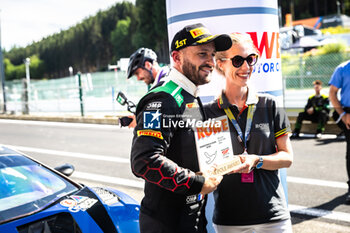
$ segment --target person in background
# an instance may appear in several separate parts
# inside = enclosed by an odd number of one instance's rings
[[[294,131],[291,138],[299,138],[300,131],[302,126],[302,120],[309,120],[314,123],[318,123],[316,132],[315,137],[319,139],[324,131],[325,126],[329,118],[329,114],[330,110],[329,105],[329,100],[327,95],[321,93],[322,85],[322,81],[316,79],[313,83],[315,93],[309,97],[306,105],[303,112],[300,112],[297,118]]]
[[[142,47],[137,50],[130,56],[128,65],[127,74],[127,79],[128,79],[135,75],[138,81],[143,81],[148,87],[150,89],[156,85],[166,76],[169,71],[168,67],[161,68],[157,61],[157,57],[156,53],[152,50],[148,48],[144,48]],[[136,120],[135,115],[131,115],[124,118],[129,118],[132,120],[128,125],[129,128],[135,128],[136,124]]]
[[[131,78],[134,74],[136,76],[138,81],[142,81],[151,88],[159,83],[164,76],[168,73],[168,67],[162,68],[160,67],[157,61],[157,57],[156,53],[152,50],[147,48],[140,48],[132,54],[129,59],[127,74],[127,79]]]
[[[225,115],[229,118],[232,145],[235,155],[240,156],[242,164],[234,169],[232,173],[224,176],[222,181],[214,192],[215,207],[213,217],[214,228],[219,233],[249,232],[262,233],[287,233],[292,232],[290,216],[278,169],[290,167],[293,159],[293,153],[291,143],[289,138],[290,126],[286,113],[278,104],[275,98],[269,95],[261,95],[256,93],[249,83],[254,67],[259,57],[259,53],[248,34],[233,33],[231,37],[233,43],[231,49],[216,53],[217,69],[226,79],[226,86],[219,98],[204,107],[208,118],[217,118]]]
[[[342,128],[345,135],[346,143],[346,166],[348,178],[348,191],[346,195],[345,202],[346,204],[350,204],[350,60],[339,65],[335,70],[329,82],[330,88],[329,93],[329,97],[335,111],[333,117],[335,118],[336,122],[340,128]],[[338,92],[340,89],[340,101],[338,98]]]
[[[206,119],[202,105],[198,95],[198,86],[209,82],[211,73],[215,65],[214,57],[216,52],[228,49],[232,43],[228,35],[215,36],[210,34],[209,30],[201,24],[193,24],[185,27],[174,35],[171,45],[171,57],[173,61],[173,66],[164,82],[160,83],[148,92],[139,102],[136,112],[137,125],[135,129],[131,152],[131,168],[134,175],[145,180],[144,197],[141,203],[140,216],[140,227],[141,233],[149,232],[176,233],[192,233],[196,232],[205,233],[207,222],[205,216],[205,209],[206,195],[216,189],[222,178],[218,175],[199,173],[199,167],[193,128],[182,123],[193,119],[202,121]],[[170,124],[164,125],[164,122],[173,122]]]

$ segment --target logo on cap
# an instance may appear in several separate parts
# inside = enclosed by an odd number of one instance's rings
[[[186,45],[186,40],[188,39],[184,39],[180,41],[177,40],[175,43],[176,45],[176,49],[177,49],[182,46]]]
[[[193,38],[196,38],[204,34],[210,34],[209,30],[203,27],[198,27],[200,28],[197,28],[190,30],[190,34],[191,34]]]
[[[181,30],[176,33],[171,43],[171,51],[178,50],[182,49],[188,46],[194,46],[207,43],[213,41],[215,42],[215,47],[216,51],[223,51],[231,47],[232,43],[231,39],[228,35],[222,34],[224,35],[212,35],[208,29],[202,24],[198,22],[198,24],[189,25],[185,27]]]

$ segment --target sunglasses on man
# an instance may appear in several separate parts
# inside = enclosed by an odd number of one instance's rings
[[[232,65],[237,68],[241,67],[243,65],[244,61],[248,61],[247,62],[249,66],[253,66],[257,63],[258,57],[258,55],[256,54],[250,54],[245,58],[241,56],[237,55],[232,58],[221,58],[221,60],[230,60],[232,61]]]

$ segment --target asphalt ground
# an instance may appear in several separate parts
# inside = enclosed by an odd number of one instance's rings
[[[293,230],[295,232],[350,232],[350,206],[344,203],[347,190],[346,182],[347,178],[345,163],[345,157],[346,143],[344,137],[336,137],[336,135],[324,135],[319,139],[313,138],[313,135],[306,135],[299,139],[293,139],[292,142],[294,153],[294,161],[292,166],[288,169],[288,187],[289,205],[295,204],[308,207],[307,214],[301,214],[302,211],[291,212],[292,216]],[[346,213],[345,222],[336,217],[331,219],[330,216],[334,214]],[[303,177],[305,181],[299,182],[293,182],[289,177]],[[326,183],[330,181],[335,183]]]
[[[305,137],[292,141],[294,153],[294,161],[292,167],[287,169],[288,189],[288,198],[292,216],[293,232],[350,232],[350,205],[344,205],[347,177],[345,167],[345,150],[346,144],[344,140],[333,135],[325,135],[320,139]],[[29,154],[52,166],[60,162],[67,161],[67,157],[56,157],[54,153],[67,152],[100,155],[110,155],[114,154],[128,158],[132,130],[122,129],[114,125],[111,130],[107,127],[102,129],[92,127],[81,129],[77,127],[70,128],[67,123],[64,127],[58,126],[40,126],[40,123],[29,126],[24,123],[17,126],[5,121],[0,125],[0,143],[27,147],[22,149],[29,152],[29,147],[36,148],[51,149],[50,158],[46,151],[33,150]],[[130,184],[114,184],[105,178],[118,176],[122,174],[127,181],[136,181],[138,186],[142,181],[133,177],[128,166],[118,163],[110,167],[111,163],[104,163],[100,160],[79,160],[75,158],[68,159],[78,168],[71,178],[89,185],[99,185],[112,186],[129,194],[140,202],[143,195],[142,187],[136,187]],[[93,180],[86,176],[89,172],[94,174],[99,180]],[[106,176],[98,177],[96,173],[101,173]],[[82,124],[94,126],[96,124]]]

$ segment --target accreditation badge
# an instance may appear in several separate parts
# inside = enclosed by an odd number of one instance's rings
[[[218,118],[212,119],[208,122],[203,124],[203,126],[199,127],[198,126],[194,128],[198,160],[200,169],[200,171],[217,175],[224,175],[232,171],[236,166],[241,164],[241,161],[239,157],[234,155],[232,145],[230,132],[229,127],[229,122],[227,116],[223,116]]]
[[[244,183],[253,183],[254,181],[254,170],[252,170],[248,173],[242,173],[241,176],[241,182]],[[244,155],[248,155],[247,151],[245,150],[243,154]]]
[[[253,170],[248,173],[242,173],[241,176],[241,182],[244,183],[254,183],[254,170]]]

